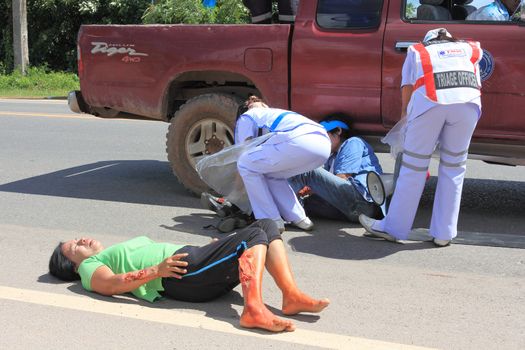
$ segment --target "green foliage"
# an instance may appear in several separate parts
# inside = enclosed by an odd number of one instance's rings
[[[29,60],[31,65],[36,66],[47,65],[52,69],[57,70],[76,71],[76,42],[77,34],[81,24],[137,24],[142,23],[142,17],[145,11],[151,4],[151,0],[27,0],[27,14],[29,49]],[[0,29],[0,69],[11,71],[13,67],[12,46],[12,17],[11,0],[0,0],[0,23],[8,24]]]
[[[13,67],[14,63],[13,53],[13,49],[12,18],[12,0],[0,0],[0,23],[6,24],[0,28],[0,74],[4,73]]]
[[[417,16],[417,10],[416,6],[412,3],[407,3],[406,7],[405,16],[408,19],[415,19]]]
[[[189,24],[208,23],[212,21],[215,14],[215,10],[205,8],[199,0],[164,0],[150,6],[146,12],[143,18],[144,23],[150,24],[153,23],[185,23]]]
[[[0,96],[27,96],[36,97],[59,96],[66,96],[68,91],[79,89],[79,80],[76,74],[70,73],[50,71],[47,67],[29,67],[26,76],[22,75],[18,70],[14,71],[10,74],[4,75],[0,75]]]
[[[218,2],[217,10],[216,23],[233,24],[250,23],[250,15],[248,10],[240,0],[224,0]]]
[[[37,66],[48,64],[51,69],[59,70],[76,71],[76,42],[77,34],[81,24],[140,24],[142,15],[151,3],[149,0],[28,0],[28,29],[30,52],[30,63]],[[60,13],[60,21],[55,17]]]
[[[76,43],[78,30],[82,24],[133,24],[148,23],[186,23],[190,24],[205,23],[247,23],[249,19],[249,13],[240,0],[218,0],[215,8],[205,8],[200,0],[158,0],[154,1],[150,0],[27,0],[27,13],[29,52],[29,61],[32,66],[46,66],[55,71],[60,70],[76,72],[77,68],[76,59]],[[12,0],[0,0],[0,23],[6,24],[0,28],[0,74],[5,74],[13,71],[12,24]]]
[[[160,0],[150,6],[146,11],[143,17],[143,22],[149,24],[155,23],[172,24],[176,23],[195,24],[213,24],[222,23],[226,24],[245,23],[249,23],[249,13],[243,4],[241,0],[218,0],[215,8],[207,8],[203,6],[201,0]]]

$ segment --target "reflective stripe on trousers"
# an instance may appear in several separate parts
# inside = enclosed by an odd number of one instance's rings
[[[437,188],[434,199],[430,229],[430,234],[434,237],[440,239],[451,239],[457,235],[457,224],[463,183],[466,167],[467,151],[473,132],[478,120],[478,107],[472,103],[463,104],[439,105],[429,110],[408,122],[405,139],[402,165],[399,176],[386,218],[375,223],[374,228],[386,232],[400,239],[406,239],[412,227],[425,184],[426,170],[430,162],[430,157],[438,140],[441,148]]]

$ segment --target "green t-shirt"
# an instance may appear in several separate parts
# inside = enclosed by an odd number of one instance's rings
[[[145,236],[140,236],[135,238],[109,247],[105,249],[101,252],[82,261],[78,268],[78,272],[81,278],[82,285],[87,291],[92,291],[91,284],[91,278],[97,268],[104,265],[110,268],[113,273],[120,274],[141,270],[145,268],[157,265],[183,246],[167,243],[157,243]],[[132,294],[139,298],[152,302],[161,297],[158,292],[164,290],[162,286],[161,278],[157,278],[145,284],[144,284],[132,291]]]

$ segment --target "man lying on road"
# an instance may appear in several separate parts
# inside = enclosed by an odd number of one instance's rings
[[[240,326],[248,328],[260,328],[274,332],[285,331],[292,331],[296,328],[291,321],[279,319],[264,304],[262,298],[262,274],[265,266],[283,294],[282,311],[284,315],[292,315],[302,312],[319,312],[329,305],[329,299],[314,299],[300,291],[295,282],[290,267],[284,245],[275,222],[269,219],[260,220],[245,228],[201,247],[187,245],[183,246],[166,243],[157,243],[144,236],[139,237],[105,248],[98,241],[88,238],[75,239],[59,243],[50,258],[49,270],[52,275],[63,280],[69,281],[81,279],[82,286],[87,290],[106,295],[114,295],[130,292],[137,297],[152,302],[164,296],[183,301],[196,302],[203,302],[215,299],[227,293],[241,282],[244,301],[244,307],[240,320]]]

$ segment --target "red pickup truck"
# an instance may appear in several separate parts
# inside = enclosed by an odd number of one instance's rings
[[[81,91],[70,92],[69,101],[72,111],[89,113],[105,118],[115,117],[121,112],[170,123],[167,134],[167,154],[174,172],[185,187],[196,193],[205,188],[194,170],[195,163],[201,158],[232,144],[235,116],[238,104],[250,94],[262,96],[271,106],[294,110],[316,120],[334,113],[343,113],[351,117],[353,130],[368,140],[381,152],[387,149],[378,141],[399,120],[401,68],[409,45],[422,39],[427,30],[445,26],[455,37],[478,40],[485,51],[481,64],[483,84],[482,93],[483,115],[474,135],[470,150],[470,157],[501,164],[525,165],[525,14],[517,21],[467,21],[465,16],[490,0],[302,0],[299,5],[295,25],[82,25],[78,35],[78,67]]]

